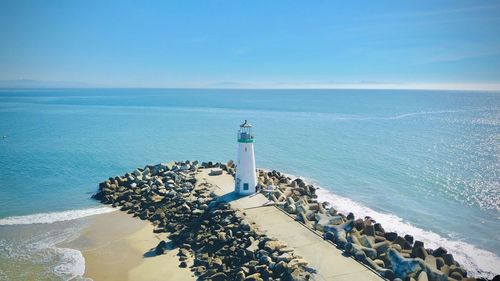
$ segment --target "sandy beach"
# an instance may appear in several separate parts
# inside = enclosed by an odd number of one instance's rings
[[[80,237],[62,246],[80,250],[85,258],[85,272],[84,277],[97,281],[104,280],[110,281],[119,280],[156,280],[168,278],[168,280],[196,280],[188,268],[180,268],[176,249],[168,250],[162,255],[156,256],[154,250],[159,241],[166,239],[166,234],[159,234],[153,233],[153,226],[147,221],[143,221],[123,212],[117,211],[110,213],[98,215],[90,218],[88,227],[82,230]]]

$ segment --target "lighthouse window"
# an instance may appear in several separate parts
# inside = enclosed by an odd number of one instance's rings
[[[245,146],[245,152],[247,152],[247,148]]]

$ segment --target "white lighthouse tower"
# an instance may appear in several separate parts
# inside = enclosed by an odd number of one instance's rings
[[[257,184],[256,169],[253,142],[254,144],[254,136],[252,133],[252,126],[246,121],[240,125],[240,129],[238,132],[238,161],[236,166],[236,170],[235,193],[242,195],[246,195],[255,193]]]

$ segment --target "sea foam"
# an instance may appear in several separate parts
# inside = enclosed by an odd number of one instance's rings
[[[110,207],[99,207],[97,208],[92,208],[75,210],[71,210],[59,212],[39,213],[30,215],[18,216],[13,216],[0,219],[0,225],[16,225],[39,224],[48,224],[60,221],[65,221],[72,220],[89,216],[111,212],[117,210]]]
[[[85,260],[82,254],[79,250],[68,248],[57,248],[57,247],[53,249],[60,255],[62,260],[59,264],[55,266],[54,271],[58,276],[65,277],[69,280],[74,280],[82,277],[85,271]]]
[[[446,238],[432,231],[423,229],[415,226],[399,217],[393,214],[382,213],[356,202],[349,198],[337,195],[320,186],[313,180],[303,177],[298,177],[291,174],[284,174],[293,179],[300,178],[306,182],[313,185],[318,188],[316,193],[320,202],[328,202],[341,213],[347,214],[351,211],[357,218],[363,218],[368,215],[382,225],[386,231],[394,231],[401,235],[410,234],[417,240],[424,242],[427,248],[435,248],[442,246],[452,253],[455,259],[467,269],[470,276],[490,278],[500,274],[500,269],[498,266],[500,263],[500,257],[492,252],[482,249],[480,249],[473,245],[455,238]]]

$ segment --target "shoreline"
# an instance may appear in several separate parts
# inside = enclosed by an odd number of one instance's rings
[[[179,267],[179,259],[176,255],[178,249],[166,249],[165,254],[157,256],[144,257],[157,246],[160,241],[169,241],[167,237],[169,233],[157,233],[158,225],[153,225],[147,220],[141,220],[123,212],[104,213],[95,215],[84,216],[89,225],[82,230],[79,238],[55,246],[80,250],[86,260],[84,277],[96,280],[136,280],[138,275],[144,280],[156,280],[154,276],[160,276],[166,274],[179,274],[178,280],[196,280],[195,275],[188,269]],[[293,175],[266,170],[259,170],[261,184],[270,180],[277,186],[281,185],[274,180],[294,179]],[[199,169],[204,166],[221,167],[225,170],[224,174],[233,172],[231,167],[224,164],[216,163],[210,165],[206,163],[194,169],[196,176],[203,172]],[[308,186],[300,177],[288,184]],[[318,191],[315,198],[321,203],[325,198]],[[23,219],[29,216],[14,217],[23,224],[30,224]],[[423,239],[427,246],[441,243],[439,242],[429,243]],[[127,259],[123,259],[122,252],[127,252]],[[187,172],[179,168],[175,173]],[[119,204],[112,204],[116,207],[123,205],[124,201]],[[97,254],[103,248],[107,255],[101,253]],[[281,206],[281,210],[286,213],[284,206]],[[314,231],[315,225],[308,226]],[[146,166],[145,169],[138,169],[143,171],[152,166]],[[174,266],[166,268],[166,264]],[[127,267],[127,271],[119,270]],[[214,183],[215,176],[210,181]],[[394,231],[392,225],[389,230]],[[232,189],[232,183],[228,184]],[[110,207],[98,207],[101,209]],[[288,213],[291,217],[295,215]],[[456,243],[461,241],[450,241]],[[118,210],[117,207],[111,210]],[[198,179],[196,184],[200,184]],[[14,224],[4,224],[8,226]],[[31,216],[39,219],[37,216]],[[326,192],[330,192],[322,188]],[[132,213],[129,209],[128,213]]]
[[[152,252],[160,240],[165,239],[164,234],[153,233],[153,226],[147,221],[140,220],[122,212],[112,212],[88,217],[88,225],[80,231],[80,236],[74,240],[59,244],[58,246],[72,248],[80,251],[85,259],[85,267],[84,278],[90,278],[95,281],[104,280],[114,281],[127,280],[151,280],[157,280],[166,274],[182,281],[195,280],[189,270],[179,268],[175,251],[167,251],[165,255],[156,256]]]

